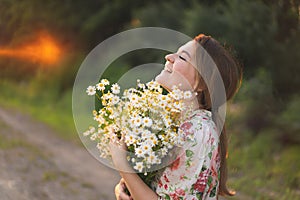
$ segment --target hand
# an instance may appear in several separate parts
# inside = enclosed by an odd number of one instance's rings
[[[134,173],[134,172],[127,159],[127,148],[122,137],[119,141],[119,139],[115,137],[114,139],[111,139],[109,146],[112,159],[114,165],[118,171],[129,172]]]
[[[126,187],[124,179],[121,179],[119,183],[115,186],[115,195],[117,200],[132,200],[134,199],[125,192]]]

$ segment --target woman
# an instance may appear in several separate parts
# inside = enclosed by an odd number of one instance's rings
[[[168,89],[175,85],[184,90],[192,89],[195,93],[195,97],[198,103],[193,113],[181,126],[186,135],[193,135],[195,139],[188,149],[185,149],[185,153],[179,155],[177,159],[169,166],[164,170],[157,183],[157,187],[154,191],[146,185],[136,173],[129,173],[131,167],[127,165],[127,172],[119,171],[122,179],[115,189],[116,196],[118,200],[127,200],[132,199],[136,200],[177,199],[200,199],[213,200],[218,199],[218,195],[234,195],[226,188],[227,170],[226,166],[227,146],[227,141],[225,127],[222,126],[222,121],[217,109],[225,103],[224,101],[231,99],[240,86],[242,75],[241,69],[237,63],[223,47],[213,38],[200,34],[192,40],[180,47],[177,52],[166,56],[166,62],[164,70],[156,77],[156,81]],[[225,100],[219,100],[217,92],[213,90],[217,74],[222,78],[226,95]],[[213,60],[219,73],[212,70],[207,74],[205,68],[209,62],[204,62],[207,52]],[[118,156],[116,152],[112,149],[113,161],[116,167],[126,165],[125,156]],[[128,196],[125,192],[126,186],[132,196]]]

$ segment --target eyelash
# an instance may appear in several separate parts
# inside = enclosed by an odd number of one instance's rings
[[[179,57],[179,58],[185,61],[187,61],[184,57],[180,56]]]

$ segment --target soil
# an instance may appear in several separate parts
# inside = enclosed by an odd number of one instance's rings
[[[83,145],[60,138],[56,132],[48,126],[42,123],[32,119],[29,115],[13,110],[0,107],[0,200],[115,200],[114,187],[119,181],[120,177],[117,172],[101,163],[97,160],[85,149]],[[242,199],[247,200],[251,198],[240,193],[237,193],[234,199]],[[225,200],[226,198],[220,197],[219,200]]]
[[[114,186],[119,182],[120,177],[116,171],[107,167],[92,157],[84,147],[73,142],[67,141],[59,137],[51,128],[44,124],[36,121],[27,115],[8,109],[0,108],[0,200],[92,200],[114,200]]]

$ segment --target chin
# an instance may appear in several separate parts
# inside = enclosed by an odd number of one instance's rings
[[[164,80],[165,78],[166,80],[166,78],[165,74],[161,73],[159,74],[155,77],[155,81],[160,82]]]
[[[155,77],[155,81],[159,83],[162,81],[160,81],[161,79],[161,74],[160,74]]]
[[[155,79],[156,83],[157,81],[161,86],[162,87],[169,91],[170,91],[170,88],[168,84],[164,81],[160,81],[160,79]]]

